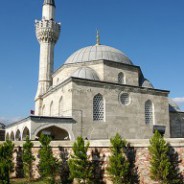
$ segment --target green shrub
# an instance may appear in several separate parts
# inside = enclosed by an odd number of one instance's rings
[[[130,165],[126,157],[125,158],[124,149],[126,146],[126,141],[124,140],[122,140],[121,136],[118,134],[116,134],[116,136],[110,139],[111,145],[112,145],[111,152],[112,153],[110,157],[109,158],[109,165],[107,169],[108,172],[114,184],[128,184],[129,182],[129,176],[128,176],[130,172]]]
[[[149,151],[151,156],[151,160],[150,162],[151,166],[150,168],[151,178],[155,181],[159,182],[159,184],[179,184],[184,183],[180,180],[179,176],[179,172],[178,174],[171,160],[169,152],[170,149],[168,144],[166,142],[161,134],[157,131],[156,131],[152,138],[150,140],[150,144]]]
[[[79,183],[90,183],[92,176],[92,165],[88,158],[87,153],[89,146],[89,141],[85,146],[85,142],[83,138],[82,137],[78,137],[76,141],[73,145],[72,150],[73,148],[73,153],[70,158],[68,164],[69,162],[70,178],[73,179],[77,179]]]
[[[35,159],[35,158],[32,154],[33,143],[30,141],[28,136],[26,137],[26,141],[23,145],[23,153],[22,157],[23,163],[24,176],[29,179],[30,182],[32,175],[32,164]]]
[[[3,184],[10,184],[10,171],[12,170],[13,166],[13,161],[12,163],[13,157],[13,153],[14,145],[11,141],[7,140],[4,144],[0,145],[0,183]]]
[[[55,184],[55,178],[58,173],[59,173],[59,169],[60,163],[53,155],[52,149],[51,149],[50,145],[49,145],[51,141],[51,137],[50,137],[46,135],[41,134],[39,141],[40,141],[41,145],[41,149],[39,151],[40,158],[39,165],[39,169],[41,177],[49,184]]]

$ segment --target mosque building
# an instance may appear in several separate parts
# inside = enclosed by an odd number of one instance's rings
[[[122,137],[129,139],[143,139],[150,138],[153,134],[154,127],[164,129],[165,137],[184,137],[184,114],[174,102],[168,99],[169,91],[154,88],[150,81],[145,78],[139,66],[134,65],[132,61],[121,51],[115,48],[101,44],[99,32],[97,36],[96,44],[78,50],[69,57],[61,67],[54,71],[54,48],[59,38],[61,28],[61,24],[55,21],[55,13],[56,5],[54,0],[44,0],[41,20],[35,22],[36,32],[36,36],[40,45],[40,51],[39,74],[38,86],[35,98],[35,113],[26,118],[11,124],[6,127],[6,139],[17,140],[23,140],[27,135],[33,140],[39,137],[41,133],[49,134],[56,140],[75,140],[79,135],[89,140],[100,139],[109,139],[118,132]]]

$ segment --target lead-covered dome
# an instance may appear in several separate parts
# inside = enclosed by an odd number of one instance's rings
[[[173,100],[169,98],[168,100],[169,102],[169,110],[172,111],[178,112],[181,111],[179,107],[174,101],[175,100]]]
[[[95,80],[99,80],[99,78],[96,72],[92,69],[88,67],[82,67],[78,69],[73,73],[72,77],[82,78],[86,79]]]
[[[142,82],[141,86],[147,88],[154,88],[153,84],[147,79],[145,77],[144,80]]]
[[[129,58],[122,52],[119,50],[112,47],[103,45],[97,45],[91,46],[86,47],[79,50],[74,53],[66,60],[65,64],[72,63],[85,62],[99,60],[108,60],[123,63],[131,65],[133,64]]]

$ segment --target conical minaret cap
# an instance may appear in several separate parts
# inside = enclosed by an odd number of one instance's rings
[[[55,0],[44,0],[43,6],[44,5],[48,4],[54,6],[55,8]]]

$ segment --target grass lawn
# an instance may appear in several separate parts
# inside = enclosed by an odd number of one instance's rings
[[[11,184],[45,184],[45,182],[43,181],[33,181],[29,182],[28,180],[24,179],[12,179],[11,182]]]

